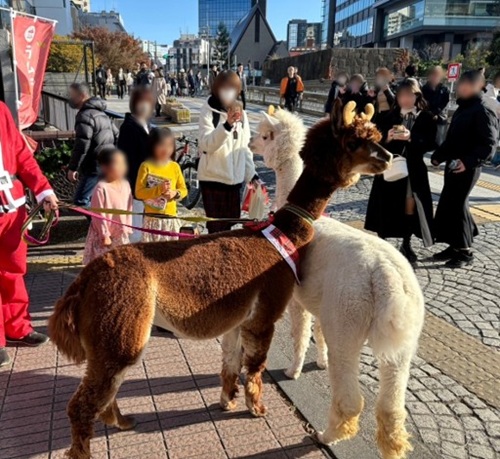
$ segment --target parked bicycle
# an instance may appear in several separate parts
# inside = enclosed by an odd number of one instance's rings
[[[199,202],[201,198],[201,190],[199,184],[197,172],[199,160],[198,153],[198,140],[193,140],[183,135],[181,138],[177,139],[177,142],[180,146],[176,149],[176,153],[175,157],[180,166],[184,176],[188,192],[187,196],[181,201],[182,205],[188,209],[193,209]]]

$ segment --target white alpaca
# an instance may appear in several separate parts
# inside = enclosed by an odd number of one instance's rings
[[[291,317],[295,355],[293,364],[285,373],[294,380],[299,377],[310,340],[312,315],[319,319],[314,330],[318,347],[318,366],[323,367],[328,363],[333,394],[328,426],[324,433],[318,433],[317,438],[323,443],[333,443],[354,437],[358,430],[358,419],[363,407],[363,398],[358,384],[360,350],[367,340],[379,362],[380,370],[380,388],[376,409],[378,427],[377,442],[383,459],[402,459],[411,448],[405,426],[405,392],[409,376],[410,362],[416,350],[424,318],[424,299],[414,272],[405,258],[387,242],[329,218],[321,218],[315,225],[315,237],[300,265],[303,281],[295,290],[289,309]],[[306,130],[299,118],[284,111],[278,111],[272,116],[265,116],[258,129],[258,135],[252,140],[252,151],[264,154],[265,164],[276,171],[277,185],[276,205],[280,208],[301,172],[302,164],[299,154]]]

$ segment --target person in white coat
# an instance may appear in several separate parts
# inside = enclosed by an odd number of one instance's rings
[[[200,160],[198,172],[204,207],[207,216],[214,218],[241,218],[241,189],[243,184],[258,180],[255,170],[252,153],[249,148],[250,136],[250,128],[247,116],[237,98],[241,91],[241,80],[234,71],[225,71],[218,74],[213,83],[211,94],[200,111],[199,132],[199,139]],[[210,233],[229,230],[234,223],[228,222],[208,222],[207,228]]]

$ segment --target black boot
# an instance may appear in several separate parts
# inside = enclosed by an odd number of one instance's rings
[[[403,242],[400,248],[400,252],[405,256],[410,263],[414,263],[416,262],[418,258],[416,254],[411,246],[411,236],[408,236],[403,239]]]
[[[439,261],[446,261],[452,259],[456,254],[456,250],[450,246],[444,250],[433,255],[433,259]]]
[[[457,268],[461,268],[472,264],[474,260],[474,256],[471,250],[455,250],[453,256],[445,265],[446,267],[454,269]]]

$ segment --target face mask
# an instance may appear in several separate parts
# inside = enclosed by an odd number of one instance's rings
[[[136,110],[136,114],[141,117],[149,117],[152,112],[152,107],[150,103],[148,102],[142,102],[137,105]]]
[[[339,77],[337,80],[338,83],[343,86],[345,85],[347,80],[346,79],[345,77]]]
[[[236,99],[237,96],[236,91],[234,88],[230,88],[226,89],[222,89],[219,93],[219,98],[222,103],[224,106],[228,106],[232,104]]]

